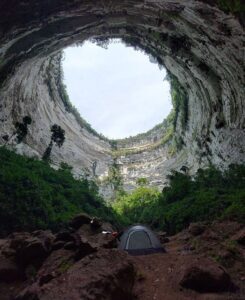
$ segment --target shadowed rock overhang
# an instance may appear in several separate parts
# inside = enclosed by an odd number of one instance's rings
[[[42,157],[50,141],[50,128],[54,123],[59,125],[66,131],[66,139],[63,147],[54,146],[52,152],[52,163],[57,166],[62,160],[73,166],[75,173],[99,178],[107,186],[111,169],[116,168],[119,172],[125,187],[129,189],[133,187],[137,178],[146,177],[152,185],[162,186],[166,175],[170,169],[179,170],[183,167],[193,173],[200,167],[205,166],[211,163],[223,168],[232,163],[245,163],[244,110],[244,29],[242,21],[244,17],[244,7],[240,6],[233,7],[224,1],[168,0],[125,1],[39,0],[32,1],[16,0],[7,0],[0,3],[0,122],[1,126],[0,143],[12,146],[22,153]],[[60,51],[66,47],[92,38],[101,39],[114,37],[121,38],[127,43],[143,49],[150,54],[176,78],[186,94],[188,99],[185,111],[178,114],[174,136],[181,144],[174,153],[169,150],[169,144],[161,142],[167,133],[158,128],[141,137],[118,143],[116,153],[111,142],[101,138],[80,124],[75,116],[67,109],[61,89]],[[20,122],[26,116],[31,116],[32,122],[28,129],[28,134],[19,145],[12,138],[16,122]],[[183,125],[183,114],[187,116]]]

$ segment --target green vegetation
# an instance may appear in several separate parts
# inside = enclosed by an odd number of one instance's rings
[[[162,145],[164,145],[170,141],[171,141],[174,135],[174,131],[173,126],[169,126],[166,130],[164,137],[163,136],[161,143],[162,141]],[[171,113],[169,116],[172,117]]]
[[[217,219],[229,219],[241,222],[245,221],[245,166],[232,165],[228,170],[223,173],[213,167],[203,170],[199,170],[194,178],[182,173],[174,172],[168,177],[169,181],[169,186],[165,187],[161,193],[156,190],[148,187],[140,187],[131,193],[118,198],[113,206],[116,212],[120,215],[125,226],[134,223],[144,223],[149,225],[156,229],[162,229],[174,234],[187,226],[192,222],[203,221],[211,221]]]
[[[115,141],[117,142],[112,149],[112,154],[114,158],[135,154],[139,154],[145,151],[150,151],[158,148],[170,142],[170,143],[174,136],[174,129],[173,124],[174,112],[172,111],[166,119],[161,123],[157,125],[153,128],[147,132],[139,134],[135,136],[122,139]],[[140,141],[145,138],[149,138],[152,134],[153,137],[156,131],[161,131],[162,137],[162,138],[155,141],[142,146],[136,147],[128,147],[126,146],[132,143],[136,143]]]
[[[123,224],[126,226],[136,223],[141,223],[148,224],[152,225],[152,221],[157,217],[156,204],[161,194],[157,189],[152,188],[144,186],[140,186],[135,190],[132,193],[119,196],[115,202],[114,201],[113,207],[119,216],[121,216]]]
[[[144,186],[148,184],[148,182],[147,178],[141,177],[142,178],[138,178],[136,182],[136,184],[140,186]]]
[[[140,147],[128,148],[121,148],[117,150],[113,150],[112,153],[112,155],[114,158],[115,159],[121,156],[125,156],[135,154],[139,154],[145,151],[150,151],[155,149],[162,145],[164,145],[163,144],[162,140],[157,141],[157,142]]]
[[[0,151],[0,235],[2,236],[14,230],[29,230],[50,228],[55,230],[66,224],[75,215],[81,212],[85,212],[111,222],[125,226],[135,223],[145,223],[156,229],[166,230],[170,233],[175,233],[183,229],[191,222],[204,221],[210,221],[218,219],[227,219],[245,222],[245,166],[233,165],[223,173],[213,167],[203,170],[199,170],[194,178],[182,173],[174,172],[168,176],[169,185],[161,192],[154,188],[148,187],[146,178],[139,178],[137,183],[139,187],[131,193],[125,193],[121,188],[121,180],[117,165],[113,165],[110,175],[112,182],[117,189],[117,198],[112,208],[106,206],[103,200],[98,194],[98,188],[94,182],[83,179],[77,180],[73,178],[70,166],[63,162],[59,170],[54,170],[45,162],[21,156],[1,146]]]
[[[135,154],[139,154],[145,151],[150,151],[158,148],[168,143],[170,148],[169,153],[171,156],[175,155],[177,151],[181,150],[183,145],[183,141],[180,137],[176,137],[176,131],[177,123],[181,125],[184,132],[186,128],[188,120],[188,96],[176,77],[169,72],[168,73],[167,80],[169,80],[171,87],[171,92],[173,107],[172,111],[167,118],[150,130],[144,133],[139,134],[135,136],[131,136],[127,138],[118,140],[110,140],[101,134],[99,134],[82,118],[77,110],[72,104],[69,98],[63,78],[64,76],[62,68],[62,55],[60,55],[60,61],[57,82],[59,89],[60,96],[64,104],[67,111],[73,114],[80,125],[96,136],[110,143],[111,147],[111,153],[114,158]],[[125,38],[121,41],[127,46],[134,47],[136,51],[140,51],[149,56],[151,60],[158,64],[159,68],[163,68],[163,62],[161,59],[153,49],[140,45],[140,41],[136,38]],[[153,137],[155,132],[162,132],[162,138],[144,147],[130,147],[130,143],[136,143],[151,136]],[[93,42],[102,47],[107,48],[108,46],[114,40],[106,38],[96,38],[91,40]],[[162,40],[167,38],[165,35],[157,32],[152,32],[153,38]],[[181,40],[182,47],[183,41]]]
[[[59,77],[58,83],[59,85],[59,90],[58,88],[59,93],[65,107],[66,111],[73,114],[76,119],[76,120],[81,127],[84,128],[85,128],[91,133],[103,140],[108,141],[109,141],[104,135],[100,134],[95,130],[92,127],[86,120],[82,118],[80,114],[76,108],[71,102],[69,96],[67,92],[67,88],[65,84],[64,83],[64,76],[62,66],[62,54],[60,58]]]
[[[67,271],[73,264],[73,263],[74,262],[65,260],[60,264],[59,269],[58,267],[59,272],[63,273]]]
[[[119,193],[123,193],[123,191],[122,184],[123,186],[122,179],[122,175],[121,175],[119,166],[116,161],[116,159],[114,159],[114,161],[112,165],[111,165],[109,169],[108,176],[101,182],[100,183],[106,184],[110,184],[112,185],[115,192]]]
[[[32,122],[32,121],[31,117],[27,116],[25,116],[24,118],[23,116],[23,121],[22,123],[18,122],[15,123],[16,132],[15,133],[17,136],[17,143],[21,143],[26,136],[28,132],[28,124],[29,126]]]
[[[15,130],[9,138],[9,135],[5,135],[2,137],[5,141],[5,145],[7,145],[9,141],[10,140],[15,136],[17,144],[21,143],[26,137],[28,133],[28,124],[29,126],[32,122],[32,120],[30,116],[25,116],[24,118],[23,116],[22,122],[16,122],[15,125]]]
[[[237,13],[244,12],[245,10],[245,6],[243,0],[218,0],[218,7],[222,10],[226,12]]]
[[[180,117],[180,122],[183,129],[185,130],[187,125],[188,119],[188,96],[185,91],[184,89],[179,82],[176,76],[173,75],[169,73],[168,76],[167,76],[171,86],[171,93],[173,108],[174,113],[173,118],[173,125],[176,130],[178,118],[179,119]]]
[[[159,130],[165,130],[165,127],[167,122],[165,119],[162,123],[158,124],[148,131],[143,133],[137,134],[136,136],[132,136],[122,139],[118,140],[118,145],[122,146],[131,142],[138,142],[145,138],[146,138],[155,132]]]
[[[59,125],[55,124],[53,125],[52,125],[50,129],[51,133],[52,133],[50,142],[43,155],[42,159],[46,161],[50,161],[51,152],[52,152],[53,143],[54,143],[60,148],[63,144],[65,140],[65,130],[62,129]]]
[[[98,194],[97,186],[92,182],[83,179],[75,180],[71,173],[71,167],[63,163],[58,171],[53,169],[45,162],[19,155],[2,147],[0,149],[0,163],[1,167],[0,172],[0,236],[15,230],[32,230],[40,228],[44,229],[47,228],[57,229],[67,223],[67,221],[80,212],[85,212],[93,216],[101,217],[105,220],[114,222],[115,218],[111,209],[106,207],[102,199]]]

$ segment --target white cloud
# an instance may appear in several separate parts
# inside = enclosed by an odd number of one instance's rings
[[[110,138],[121,138],[147,131],[160,122],[168,115],[172,107],[171,102],[169,82],[163,81],[166,74],[164,70],[159,71],[158,65],[150,63],[149,58],[142,53],[131,48],[127,47],[120,43],[110,44],[107,50],[97,46],[87,41],[82,47],[73,47],[65,49],[65,59],[63,63],[65,77],[65,81],[71,101],[85,119],[99,132]]]

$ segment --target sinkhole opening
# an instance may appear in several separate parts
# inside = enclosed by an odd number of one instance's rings
[[[63,62],[64,82],[66,86],[70,101],[80,114],[97,132],[110,139],[121,139],[139,134],[147,131],[163,121],[168,115],[172,108],[170,89],[170,83],[165,79],[167,73],[165,69],[158,66],[147,54],[126,45],[119,39],[112,39],[105,45],[99,45],[92,41],[86,41],[83,45],[66,48],[64,51]]]

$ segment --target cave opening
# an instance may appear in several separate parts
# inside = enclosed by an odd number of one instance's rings
[[[12,145],[20,152],[41,158],[50,143],[50,128],[56,124],[66,132],[66,138],[62,147],[53,146],[51,156],[52,163],[58,166],[60,162],[67,161],[78,174],[83,169],[91,175],[105,176],[116,159],[121,171],[130,184],[138,177],[148,177],[152,185],[162,185],[169,170],[179,170],[184,166],[193,174],[201,167],[213,164],[223,169],[232,163],[244,162],[244,86],[243,53],[242,48],[244,31],[240,16],[232,15],[233,9],[220,7],[217,0],[212,4],[201,1],[147,1],[143,3],[136,1],[112,1],[75,1],[69,2],[61,1],[59,6],[55,0],[49,4],[38,1],[26,7],[22,2],[12,1],[16,4],[14,12],[6,0],[1,6],[0,57],[0,88],[1,106],[0,117],[3,129],[0,138],[1,144],[5,144],[8,137],[12,136],[16,123],[22,124],[23,117],[30,116],[33,122],[28,125],[28,131],[21,143]],[[175,93],[175,114],[172,119],[172,127],[165,131],[158,128],[125,143],[112,144],[107,139],[103,139],[81,120],[67,103],[60,78],[60,51],[71,45],[82,43],[91,38],[101,41],[111,38],[120,38],[126,43],[134,47],[138,47],[154,57],[158,64],[164,66],[171,75],[171,82],[179,92]],[[12,19],[7,11],[12,12]]]
[[[0,0],[0,221],[0,294],[7,299],[48,299],[97,298],[103,295],[108,299],[149,299],[149,295],[156,295],[156,300],[165,298],[166,292],[171,299],[217,297],[243,297],[242,258],[244,239],[244,194],[245,135],[244,44],[244,15],[242,0],[92,0]],[[62,77],[62,52],[65,48],[92,39],[102,44],[111,38],[120,38],[128,45],[142,49],[168,71],[174,110],[163,122],[143,134],[121,140],[109,140],[97,133],[77,112],[69,101]],[[147,224],[159,232],[168,252],[161,262],[158,255],[150,259],[128,258],[113,247],[114,241],[107,235],[108,231],[115,233],[111,224],[126,226],[138,222]],[[205,280],[200,280],[205,273],[212,283],[209,291]],[[167,237],[182,230],[176,237]],[[149,270],[142,278],[142,270]],[[134,259],[138,261],[137,265],[131,263]],[[145,265],[138,268],[140,261]],[[195,279],[191,285],[189,278]]]
[[[76,108],[82,117],[99,133],[110,139],[120,139],[146,132],[162,122],[169,114],[172,108],[170,89],[170,84],[167,79],[167,73],[165,68],[159,66],[154,58],[147,55],[139,49],[135,49],[124,44],[121,39],[109,39],[101,45],[91,40],[85,42],[82,46],[66,48],[63,52],[63,59],[62,64],[64,76],[64,81],[69,99]]]

